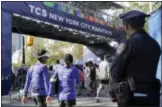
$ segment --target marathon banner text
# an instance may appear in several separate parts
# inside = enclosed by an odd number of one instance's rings
[[[50,8],[43,4],[43,2],[2,2],[2,10],[22,15],[33,18],[48,22],[70,28],[86,32],[98,35],[108,36],[110,37],[114,34],[113,29],[106,26],[91,22],[81,18],[74,15],[71,15],[67,13],[60,11],[57,10],[53,8]]]

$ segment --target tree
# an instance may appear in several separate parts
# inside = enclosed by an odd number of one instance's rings
[[[139,10],[148,14],[149,14],[149,9],[150,11],[149,6],[149,2],[129,2],[129,6],[125,8],[125,11],[135,10]]]
[[[83,45],[79,44],[75,44],[74,49],[74,54],[73,55],[75,59],[79,59],[78,60],[83,58]]]
[[[52,44],[50,44],[49,48],[48,46],[49,53],[50,51],[51,56],[48,62],[50,65],[52,63],[53,64],[57,61],[55,60],[59,60],[62,59],[65,53],[62,51],[62,49],[67,48],[69,47],[70,43],[66,42],[56,41]]]
[[[152,2],[152,10],[154,11],[161,7],[162,7],[162,2],[158,1],[154,1],[156,2]]]
[[[26,45],[26,49],[24,50],[26,50],[25,54],[26,60],[26,64],[30,66],[31,65],[37,62],[36,54],[38,51],[39,50],[44,49],[44,41],[43,43],[44,39],[42,38],[37,38],[35,37],[33,46],[27,47]]]
[[[49,39],[40,38],[36,38],[36,36],[34,40],[34,45],[30,47],[27,47],[26,50],[26,61],[27,65],[31,65],[37,62],[36,54],[38,51],[39,50],[44,49],[44,48],[49,51],[50,57],[47,63],[48,64],[55,64],[56,60],[64,59],[63,58],[66,53],[71,53],[76,61],[77,60],[84,58],[83,57],[83,45],[79,44],[70,43],[70,42],[57,41],[53,40],[52,41],[50,40],[49,42]],[[49,43],[50,41],[52,42],[50,43]]]
[[[49,47],[49,51],[50,51],[52,57],[49,61],[49,63],[55,63],[55,62],[58,58],[59,60],[63,58],[66,53],[71,53],[73,55],[74,59],[78,59],[76,60],[81,59],[82,59],[83,55],[83,45],[79,44],[76,44],[67,42],[59,41],[55,41],[55,43],[50,45]]]

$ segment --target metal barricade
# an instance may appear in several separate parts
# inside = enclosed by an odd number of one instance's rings
[[[25,84],[26,79],[26,75],[19,75],[21,76],[17,76],[15,79],[14,83],[12,85],[10,93],[10,102],[12,98],[12,92],[18,92],[19,96],[19,100],[20,100],[21,94],[21,89],[23,89]]]

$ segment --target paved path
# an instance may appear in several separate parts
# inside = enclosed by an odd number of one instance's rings
[[[117,107],[115,103],[111,103],[109,99],[110,98],[106,98],[102,97],[101,100],[101,101],[100,103],[96,103],[95,100],[95,98],[93,97],[81,97],[77,98],[77,106],[75,107]],[[10,97],[8,96],[2,96],[2,107],[35,107],[35,106],[34,102],[30,99],[25,105],[21,104],[20,100],[19,100],[18,96],[13,96],[14,98],[13,97],[10,103]],[[55,99],[51,102],[52,103],[47,106],[49,107],[58,107],[58,103],[56,99]]]

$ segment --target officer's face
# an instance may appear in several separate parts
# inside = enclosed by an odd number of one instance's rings
[[[127,38],[129,38],[131,30],[131,27],[128,25],[124,25],[124,29],[126,33]]]

